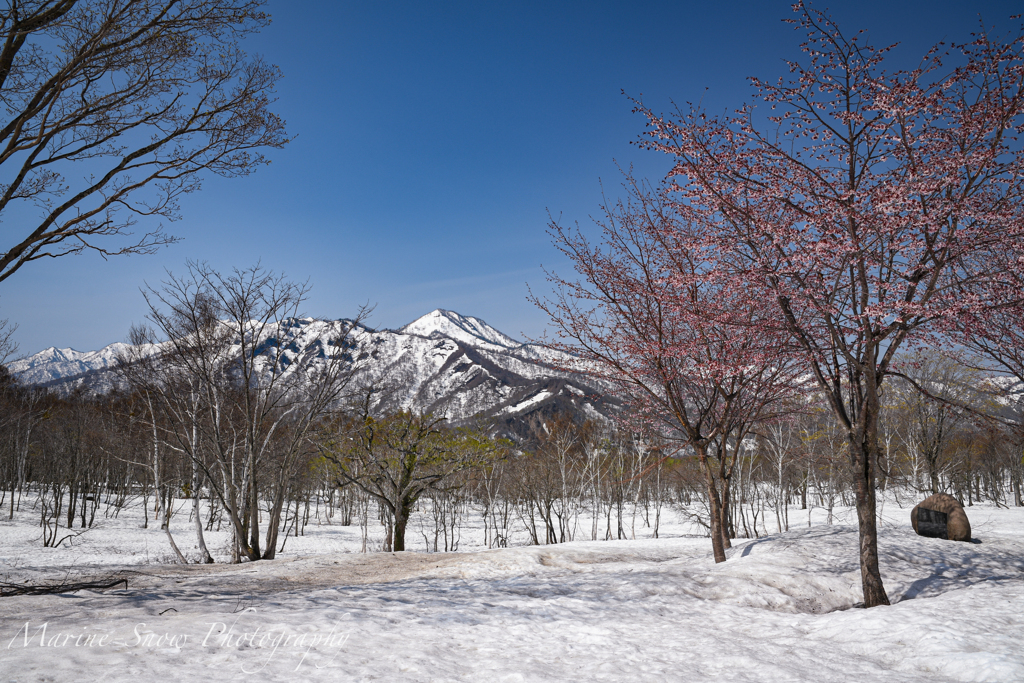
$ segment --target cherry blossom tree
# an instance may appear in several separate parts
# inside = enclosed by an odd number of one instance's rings
[[[1009,430],[1008,457],[1016,504],[1024,504],[1021,493],[1024,468],[1024,392],[1020,391],[1024,383],[1024,302],[1019,301],[1019,293],[1024,290],[1024,256],[1019,252],[1008,250],[1000,254],[1007,266],[1004,281],[994,286],[994,296],[1003,298],[1005,304],[983,314],[969,315],[959,321],[957,341],[961,343],[953,354],[958,362],[987,373],[994,370],[1002,374],[1008,381],[986,383],[985,388],[996,395],[995,405],[988,403],[988,416],[996,415],[995,421]]]
[[[560,336],[551,345],[569,354],[571,369],[609,381],[632,400],[635,417],[692,452],[700,463],[707,491],[712,544],[716,562],[725,561],[728,546],[729,481],[753,425],[776,416],[798,384],[785,349],[786,337],[770,333],[759,317],[761,312],[745,306],[745,287],[737,281],[716,279],[696,231],[664,202],[664,195],[634,182],[628,185],[632,198],[607,209],[600,244],[592,244],[579,229],[567,229],[553,222],[550,230],[554,243],[572,262],[581,279],[571,280],[549,275],[556,287],[553,299],[533,299],[549,315]]]
[[[972,310],[956,321],[955,340],[972,355],[966,356],[958,347],[952,354],[957,362],[978,369],[990,370],[995,369],[1024,384],[1024,303],[1018,294],[1024,290],[1024,253],[1011,244],[996,254],[979,254],[976,258],[1000,262],[1001,277],[987,283],[987,298],[998,303],[990,309],[978,311]],[[970,288],[964,287],[963,296],[971,296]]]
[[[984,316],[1006,302],[997,284],[1005,272],[1006,259],[988,258],[1019,245],[1024,222],[1024,162],[1018,137],[1024,125],[1024,37],[999,40],[982,31],[966,44],[934,47],[913,71],[886,71],[883,65],[891,49],[870,47],[861,33],[847,39],[828,15],[797,2],[794,26],[807,34],[802,61],[789,62],[790,75],[773,83],[752,78],[754,104],[717,117],[693,106],[664,116],[637,102],[650,124],[641,144],[675,158],[667,179],[674,209],[688,220],[703,226],[704,246],[715,251],[714,270],[747,286],[746,308],[771,310],[771,324],[788,333],[846,435],[860,530],[860,558],[865,607],[889,603],[878,568],[875,490],[881,388],[899,349],[939,336],[966,316]]]

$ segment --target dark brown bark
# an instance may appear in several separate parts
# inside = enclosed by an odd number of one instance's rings
[[[877,429],[879,410],[877,385],[870,381],[875,377],[868,377],[866,383],[871,383],[867,390],[868,395],[862,414],[859,428],[855,430],[850,443],[850,459],[855,480],[856,504],[859,525],[859,555],[865,608],[890,604],[880,574],[877,544],[878,539],[876,509],[877,442]]]
[[[724,540],[727,535],[724,530],[724,517],[718,492],[711,464],[704,449],[697,446],[698,457],[705,476],[708,495],[708,502],[710,521],[710,534],[712,542],[714,559],[717,564],[727,560],[725,552],[726,546]]]
[[[245,549],[250,560],[258,560],[262,558],[262,554],[260,550],[259,525],[259,504],[258,491],[255,478],[255,462],[253,459],[249,464],[250,469],[249,496],[250,494],[249,509],[250,517],[249,528],[250,538],[248,547]]]
[[[405,534],[408,521],[411,511],[412,503],[404,501],[396,507],[393,532],[393,540],[392,547],[394,552],[405,551]]]
[[[719,530],[722,540],[723,549],[731,548],[731,538],[733,534],[730,511],[731,497],[731,482],[732,466],[727,467],[727,450],[724,446],[720,452],[719,468],[721,492],[720,509],[720,525]]]

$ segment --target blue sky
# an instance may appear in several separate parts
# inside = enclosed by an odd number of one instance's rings
[[[350,317],[361,303],[375,304],[374,327],[397,327],[437,307],[479,317],[512,337],[540,336],[546,318],[526,301],[526,282],[541,294],[547,290],[541,265],[565,271],[545,232],[549,214],[586,224],[599,209],[602,190],[616,196],[622,166],[633,165],[638,175],[661,177],[668,161],[632,145],[644,127],[622,90],[658,109],[700,98],[712,111],[737,106],[749,97],[748,76],[776,77],[784,73],[783,58],[796,58],[801,35],[781,20],[791,17],[789,0],[726,2],[269,2],[273,23],[244,46],[281,67],[277,110],[295,139],[284,149],[271,151],[272,164],[243,179],[208,179],[202,191],[182,201],[183,219],[166,227],[184,240],[156,254],[104,261],[93,254],[31,264],[0,285],[0,315],[20,325],[16,338],[25,354],[53,346],[90,350],[124,339],[131,324],[145,318],[142,283],[158,284],[166,269],[181,270],[187,258],[202,259],[223,270],[256,262],[313,285],[305,313],[326,318]],[[979,18],[1005,32],[1018,24],[1007,17],[1024,9],[1019,2],[865,1],[830,4],[845,33],[866,29],[875,45],[900,42],[892,66],[909,67],[937,40],[966,40]]]

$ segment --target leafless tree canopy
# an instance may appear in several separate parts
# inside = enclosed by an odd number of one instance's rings
[[[14,341],[13,336],[17,329],[17,324],[10,324],[6,318],[0,321],[0,365],[2,365],[18,351],[18,344]]]
[[[7,0],[0,12],[0,104],[0,217],[5,227],[0,245],[0,282],[30,261],[93,250],[103,255],[148,253],[174,240],[153,217],[176,220],[179,196],[198,189],[205,171],[228,177],[247,174],[266,161],[261,150],[287,143],[284,122],[269,110],[279,69],[241,51],[238,40],[269,22],[259,0]],[[138,233],[132,229],[138,221],[145,226]]]

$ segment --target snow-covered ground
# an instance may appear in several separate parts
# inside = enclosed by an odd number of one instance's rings
[[[308,526],[304,537],[290,538],[281,559],[240,565],[169,565],[167,540],[159,529],[139,529],[138,510],[128,510],[57,549],[42,548],[34,517],[26,511],[0,523],[0,581],[21,581],[118,575],[128,579],[128,589],[49,596],[0,598],[0,681],[19,681],[294,680],[371,681],[929,681],[1024,681],[1024,510],[983,505],[967,508],[978,543],[960,543],[917,537],[910,528],[908,512],[889,502],[884,506],[880,547],[883,577],[893,606],[868,610],[852,608],[860,598],[857,533],[849,510],[840,510],[834,526],[825,525],[823,514],[791,513],[792,531],[735,543],[725,564],[714,565],[708,539],[683,535],[693,530],[668,511],[658,540],[638,523],[636,540],[482,550],[482,530],[468,517],[458,553],[360,553],[360,527]],[[187,548],[190,527],[182,516],[173,522],[178,542]],[[425,547],[415,519],[408,538],[410,547]],[[225,536],[210,534],[211,551],[222,557]],[[371,548],[381,530],[371,529]]]

